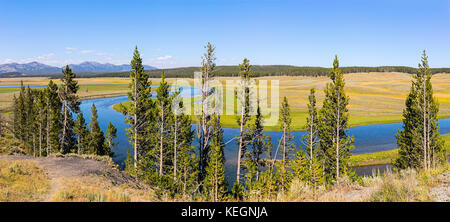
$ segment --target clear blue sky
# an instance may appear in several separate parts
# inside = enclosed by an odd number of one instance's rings
[[[135,44],[140,49],[145,64],[162,68],[190,66],[199,66],[204,45],[210,40],[216,47],[218,65],[234,65],[240,63],[244,57],[249,58],[252,64],[285,64],[303,66],[319,66],[330,67],[335,53],[339,56],[342,66],[360,66],[403,65],[416,67],[423,49],[427,49],[431,67],[450,67],[450,0],[412,1],[393,0],[355,1],[244,1],[174,1],[170,0],[152,1],[91,1],[78,0],[50,1],[0,0],[0,63],[36,61],[52,65],[61,65],[86,61],[110,62],[116,64],[129,63]]]

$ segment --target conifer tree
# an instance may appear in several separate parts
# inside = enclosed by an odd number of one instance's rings
[[[125,110],[124,114],[127,115],[126,122],[131,126],[127,130],[133,149],[133,159],[134,167],[137,168],[140,154],[141,155],[146,153],[145,147],[147,147],[148,143],[146,132],[152,122],[152,111],[153,104],[151,100],[151,82],[148,75],[145,71],[137,46],[134,51],[133,58],[131,62],[131,68],[130,77],[131,81],[129,85],[130,90],[127,97],[131,100],[131,105],[130,109],[122,109]]]
[[[73,123],[72,113],[79,113],[79,108],[80,102],[78,97],[76,94],[79,88],[75,80],[76,76],[67,64],[63,72],[63,76],[61,79],[62,84],[59,90],[59,96],[62,102],[63,110],[63,117],[61,137],[60,150],[61,153],[66,153],[70,151],[75,148],[75,139],[73,131],[74,121]]]
[[[212,127],[212,133],[211,142],[210,146],[211,150],[209,154],[208,163],[206,167],[206,174],[204,182],[204,191],[207,195],[209,199],[215,202],[223,200],[227,191],[227,186],[225,180],[225,160],[223,148],[225,144],[224,145],[223,138],[223,130],[220,124],[220,116],[214,114],[212,121],[214,124]]]
[[[334,180],[339,181],[340,175],[349,173],[347,165],[348,160],[351,154],[350,151],[353,147],[352,144],[355,139],[347,134],[348,128],[348,123],[349,115],[347,106],[349,101],[349,99],[344,90],[345,83],[342,72],[339,67],[339,62],[337,56],[336,56],[333,63],[333,67],[330,71],[330,75],[329,76],[332,81],[331,83],[327,83],[325,90],[325,98],[320,112],[319,129],[319,143],[320,149],[318,154],[323,164],[323,168],[328,184]]]
[[[236,119],[238,124],[240,128],[239,140],[237,141],[238,145],[237,168],[237,174],[236,183],[239,184],[240,182],[241,163],[241,159],[245,152],[246,148],[249,143],[249,138],[245,135],[245,131],[244,127],[247,123],[250,118],[250,102],[249,93],[250,95],[249,88],[249,81],[252,74],[251,66],[248,59],[244,58],[243,63],[238,66],[240,70],[239,74],[241,78],[241,83],[240,81],[241,86],[238,92],[238,103],[240,107],[240,116]]]
[[[87,130],[86,122],[82,113],[79,113],[75,122],[74,128],[74,132],[77,138],[77,153],[80,154],[85,152],[84,150],[88,148],[89,144],[90,136],[88,128]]]
[[[47,116],[47,107],[45,95],[46,95],[46,89],[42,90],[44,91],[39,91],[37,97],[37,102],[36,104],[38,116],[39,134],[39,156],[42,156],[43,148],[45,141],[45,139],[44,134],[46,130]]]
[[[413,77],[411,88],[406,100],[406,107],[403,112],[403,129],[399,130],[396,136],[399,149],[399,157],[394,161],[394,166],[398,168],[407,168],[407,167],[428,169],[434,166],[445,158],[443,154],[443,142],[440,137],[438,130],[438,123],[437,114],[439,110],[439,105],[437,101],[433,96],[433,90],[431,82],[432,74],[428,64],[428,58],[424,50],[422,60],[416,73]]]
[[[25,137],[25,143],[28,148],[31,152],[32,149],[33,156],[36,156],[37,149],[36,144],[36,137],[37,137],[36,133],[37,119],[35,103],[35,96],[36,92],[34,91],[28,86],[25,95],[24,103],[25,107],[26,118],[25,128],[24,126],[26,136]]]
[[[90,134],[89,149],[92,154],[101,155],[109,155],[109,152],[107,152],[104,146],[105,146],[105,139],[104,134],[99,125],[98,121],[98,117],[97,110],[95,104],[93,104],[91,110],[92,113],[91,118],[89,125],[90,129]]]
[[[213,93],[213,89],[209,88],[209,82],[214,76],[215,66],[216,68],[215,59],[216,61],[215,52],[215,48],[209,41],[205,47],[206,51],[202,57],[202,65],[201,69],[202,75],[201,83],[202,87],[201,91],[202,95],[202,99],[201,114],[199,118],[199,124],[197,128],[197,135],[199,142],[199,182],[203,180],[205,176],[206,172],[206,168],[208,161],[209,146],[211,137],[211,125],[215,124],[211,122],[211,116],[209,110],[207,99]]]
[[[303,144],[305,144],[306,152],[309,158],[310,165],[310,169],[312,169],[313,161],[314,158],[318,155],[314,153],[317,148],[318,142],[318,115],[316,105],[315,89],[313,87],[310,91],[309,100],[309,104],[307,105],[308,109],[308,114],[306,122],[307,122],[305,127],[307,130],[307,134],[302,137]]]
[[[253,123],[250,128],[249,136],[251,139],[246,151],[245,154],[244,164],[247,171],[246,177],[247,181],[247,186],[250,191],[251,189],[252,183],[259,180],[259,177],[263,167],[267,167],[267,158],[264,158],[263,154],[264,155],[271,149],[272,145],[271,141],[270,136],[265,135],[263,127],[263,122],[261,110],[258,100],[257,105],[256,115],[254,117]]]
[[[25,101],[25,89],[23,85],[23,81],[21,79],[20,91],[17,100],[16,110],[17,112],[15,115],[16,120],[14,121],[17,122],[16,131],[16,137],[22,141],[25,141],[25,132],[26,120]]]
[[[172,115],[171,108],[171,98],[169,94],[169,85],[165,80],[165,76],[164,71],[162,71],[160,84],[157,90],[157,94],[156,98],[158,121],[157,125],[159,125],[158,148],[159,152],[158,153],[159,165],[158,170],[159,168],[159,176],[164,176],[164,161],[169,162],[163,158],[170,155],[167,154],[172,150],[168,149],[169,143],[168,139],[170,134],[169,129],[171,122]]]
[[[109,121],[108,126],[106,133],[106,140],[107,148],[108,148],[106,152],[108,155],[112,156],[113,154],[112,150],[116,144],[114,141],[114,140],[117,136],[117,130],[115,126],[110,122]]]
[[[60,139],[59,135],[61,134],[62,126],[61,122],[62,118],[61,112],[62,104],[59,98],[58,93],[59,90],[57,85],[51,80],[50,80],[45,92],[46,102],[47,115],[46,138],[46,155],[48,156],[51,152],[59,150],[60,143]]]
[[[174,93],[172,97],[172,103],[177,105],[170,107],[172,108],[173,122],[170,127],[171,127],[173,143],[173,173],[174,181],[177,182],[180,176],[179,169],[177,168],[185,168],[184,164],[193,165],[190,161],[186,161],[180,162],[179,159],[188,157],[195,158],[199,158],[193,154],[195,154],[193,149],[192,144],[194,132],[191,128],[191,116],[184,114],[184,104],[179,89],[175,89]],[[187,167],[187,168],[191,174],[198,174],[198,169],[195,169],[195,173],[191,167]],[[194,164],[198,167],[198,162]]]
[[[291,165],[293,172],[294,176],[303,182],[308,183],[310,182],[310,176],[311,172],[310,168],[311,166],[309,162],[310,162],[306,156],[306,155],[302,148],[300,147],[298,151],[296,153],[291,163]]]
[[[278,163],[278,167],[277,168],[279,172],[280,178],[280,187],[283,192],[289,187],[291,179],[291,174],[288,168],[291,151],[295,150],[295,145],[293,142],[293,137],[290,131],[290,127],[292,121],[290,113],[290,109],[287,97],[284,97],[280,109],[280,115],[279,119],[280,123],[280,127],[282,132],[282,137],[279,142],[281,150],[281,159]]]

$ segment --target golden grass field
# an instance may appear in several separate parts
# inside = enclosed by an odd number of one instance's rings
[[[401,121],[405,98],[410,89],[412,75],[404,73],[353,73],[344,75],[346,83],[345,89],[347,94],[350,98],[349,106],[351,126],[384,123]],[[292,129],[302,129],[306,121],[308,97],[310,88],[316,88],[316,94],[319,108],[320,107],[324,96],[323,90],[327,82],[331,82],[328,77],[286,76],[276,77],[275,76],[254,78],[256,81],[263,80],[279,80],[280,92],[279,90],[280,100],[285,96],[288,98],[291,108],[293,124]],[[432,79],[434,94],[440,104],[439,118],[450,118],[450,74],[435,74]],[[127,86],[91,86],[89,87],[80,87],[79,94],[81,98],[93,98],[113,96],[126,95],[127,90]],[[79,85],[114,84],[129,84],[129,78],[78,78]],[[46,85],[50,79],[37,77],[35,78],[6,78],[0,79],[0,85],[19,85],[22,79],[25,85]],[[10,110],[12,98],[12,94],[17,93],[18,88],[0,88],[0,110],[6,112]],[[236,118],[232,115],[223,115],[222,120],[224,127],[237,127]],[[180,78],[176,79],[166,79],[170,84],[176,80],[185,80],[193,85],[193,79]],[[228,80],[237,80],[237,77],[218,77],[217,79],[224,83]],[[161,79],[151,79],[153,84],[158,84]],[[271,130],[276,130],[278,126],[266,127]],[[60,80],[53,80],[58,84]],[[270,90],[268,90],[268,95],[270,98]]]

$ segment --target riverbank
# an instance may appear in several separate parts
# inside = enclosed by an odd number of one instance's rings
[[[394,150],[382,151],[378,152],[368,153],[353,155],[350,157],[349,164],[352,167],[368,166],[372,165],[391,164],[393,160],[397,158],[398,156],[398,149],[392,149]],[[450,154],[450,134],[444,134],[446,135],[441,135],[443,140],[444,140],[444,146],[446,150],[447,156],[449,156]]]

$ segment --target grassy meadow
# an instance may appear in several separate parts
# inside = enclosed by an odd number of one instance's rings
[[[344,75],[346,83],[346,92],[349,97],[350,126],[397,122],[401,121],[405,98],[410,89],[411,74],[388,72],[384,73],[353,73]],[[279,93],[280,101],[285,95],[288,99],[291,108],[292,124],[292,130],[302,130],[306,122],[308,97],[310,88],[316,88],[316,94],[319,108],[324,98],[323,90],[330,79],[326,77],[292,76],[272,76],[254,78],[258,82],[262,80],[279,80]],[[450,74],[435,74],[432,79],[434,94],[440,104],[439,118],[450,118]],[[80,86],[79,96],[84,99],[127,95],[128,86]],[[120,78],[107,77],[103,78],[77,78],[79,85],[129,84],[129,78]],[[19,85],[22,79],[25,85],[35,86],[48,84],[49,79],[42,77],[28,78],[0,78],[0,85]],[[14,94],[18,92],[19,88],[0,88],[0,111],[7,112],[11,110],[12,99]],[[235,115],[223,115],[221,119],[224,127],[238,127]],[[176,80],[184,80],[194,86],[192,78],[169,78],[167,82],[172,83]],[[216,79],[224,83],[228,80],[238,80],[238,77],[219,77]],[[265,127],[268,130],[279,130],[279,125]],[[160,80],[152,78],[152,84],[158,84]],[[270,99],[270,83],[266,91]],[[59,79],[55,79],[56,84],[59,84]],[[232,106],[237,104],[226,104]]]
[[[344,75],[346,83],[346,92],[350,99],[349,105],[350,119],[350,126],[354,126],[385,123],[400,122],[402,118],[402,111],[404,107],[405,98],[409,92],[411,83],[411,75],[404,73],[353,73]],[[291,108],[292,125],[291,129],[296,130],[303,129],[306,122],[308,97],[310,88],[316,88],[316,95],[319,108],[324,98],[324,94],[323,90],[328,82],[330,81],[328,77],[288,76],[280,76],[262,77],[255,78],[256,81],[263,80],[279,80],[279,93],[280,101],[285,96],[287,97]],[[450,74],[435,74],[432,79],[434,94],[440,104],[439,118],[450,118]],[[225,113],[221,118],[223,126],[231,128],[238,127],[236,120],[236,115],[228,115]],[[227,80],[237,80],[237,77],[219,77],[218,80],[225,84]],[[279,125],[265,127],[268,130],[279,130]],[[267,89],[267,95],[270,103],[270,92],[271,88],[270,84]],[[193,79],[182,79],[190,82],[193,86]],[[236,104],[226,104],[233,107],[236,112]],[[154,78],[153,83],[157,84],[158,80]],[[176,79],[168,79],[170,83]],[[114,107],[117,111],[119,106]],[[223,94],[226,95],[226,89]]]

